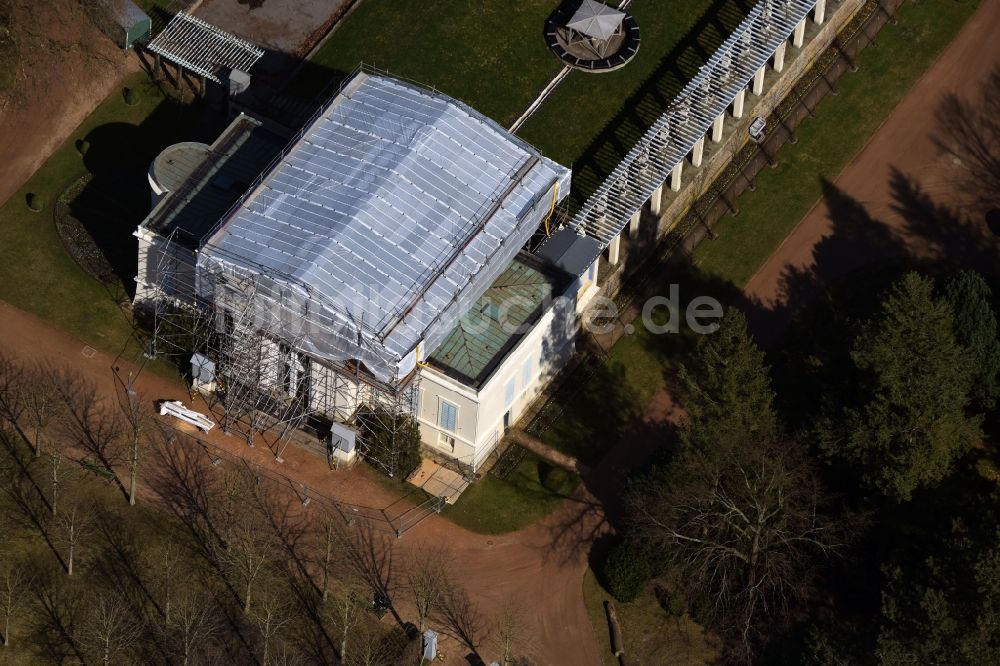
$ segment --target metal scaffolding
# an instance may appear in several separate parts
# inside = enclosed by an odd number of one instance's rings
[[[152,318],[152,354],[171,358],[182,367],[194,353],[203,355],[215,364],[211,407],[224,432],[240,436],[251,446],[262,439],[280,459],[296,430],[305,428],[321,439],[332,422],[356,426],[359,452],[390,475],[395,475],[398,452],[392,449],[396,434],[415,407],[419,373],[385,382],[375,379],[358,364],[321,361],[301,352],[301,340],[287,337],[288,322],[279,330],[265,326],[257,315],[259,273],[236,277],[217,270],[195,267],[185,259],[189,250],[177,245],[173,233],[154,248],[156,264],[156,282],[150,284],[146,301]],[[213,294],[212,300],[196,297],[193,281]]]
[[[570,173],[477,112],[445,96],[396,79],[362,71],[355,74],[293,140],[249,183],[239,177],[258,130],[238,118],[225,133],[240,150],[222,150],[222,138],[211,149],[219,156],[194,169],[185,185],[167,193],[137,230],[140,250],[136,303],[153,311],[154,348],[157,353],[200,354],[215,364],[214,381],[223,430],[242,435],[250,444],[267,432],[279,458],[288,439],[299,429],[325,434],[322,422],[354,424],[358,450],[393,475],[400,457],[395,443],[401,428],[412,429],[419,368],[507,266],[569,188]]]

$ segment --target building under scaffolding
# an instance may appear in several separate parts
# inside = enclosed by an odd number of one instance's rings
[[[359,450],[395,473],[394,450],[372,451],[373,446],[389,447],[404,414],[421,415],[420,375],[434,372],[434,353],[456,336],[471,313],[482,319],[488,290],[504,280],[525,283],[521,296],[559,296],[566,284],[537,278],[552,269],[533,268],[520,251],[569,187],[570,173],[474,110],[447,97],[389,77],[360,72],[353,76],[294,138],[241,114],[212,145],[180,143],[156,160],[149,173],[156,207],[140,226],[136,303],[152,315],[154,353],[186,358],[198,353],[197,384],[214,392],[224,430],[242,435],[250,444],[262,437],[280,456],[291,432],[303,428],[331,441],[340,455],[352,455],[355,433]],[[442,406],[432,423],[458,433],[457,415]],[[522,318],[529,325],[553,308],[538,301]],[[500,341],[509,352],[519,338],[510,333]]]

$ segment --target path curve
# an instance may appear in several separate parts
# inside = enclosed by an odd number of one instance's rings
[[[551,666],[600,664],[603,647],[596,642],[583,600],[582,579],[592,542],[609,529],[602,506],[612,500],[617,483],[633,461],[646,453],[633,442],[654,439],[650,435],[677,418],[677,411],[665,390],[655,395],[643,418],[595,469],[587,485],[549,517],[521,531],[498,536],[477,535],[434,515],[397,543],[401,551],[423,543],[448,543],[456,553],[456,574],[485,611],[511,596],[520,603],[534,632],[531,651],[539,663]],[[901,165],[936,196],[948,194],[942,183],[949,170],[931,141],[934,101],[947,89],[970,96],[988,71],[1000,58],[1000,43],[991,29],[1000,24],[1000,0],[985,0],[939,60],[909,94],[834,185],[862,203],[872,216],[895,233],[905,233],[906,227],[894,212],[886,177],[891,164]],[[79,371],[112,393],[112,358],[99,352],[83,354],[84,343],[32,316],[0,301],[0,346],[23,358],[46,358]],[[809,271],[816,249],[831,233],[830,211],[822,201],[806,217],[746,286],[747,297],[769,306],[781,307],[783,275],[791,268]],[[329,472],[310,455],[297,449],[288,449],[282,471],[347,502],[384,507],[396,499],[377,484],[346,484],[343,472]],[[138,382],[141,394],[151,397],[188,399],[182,386],[145,371]],[[274,466],[263,446],[250,450],[241,442],[213,431],[211,443]],[[853,255],[838,266],[846,270],[863,255]],[[466,663],[455,652],[447,663]]]

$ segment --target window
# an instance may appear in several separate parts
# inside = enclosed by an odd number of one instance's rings
[[[588,270],[588,279],[591,283],[596,281],[596,274],[597,262],[593,262],[590,266]]]
[[[455,405],[443,399],[440,399],[439,415],[438,422],[439,427],[451,432],[456,432],[457,420],[458,407]]]
[[[505,407],[510,407],[514,400],[515,392],[515,378],[511,378],[508,382],[505,387]]]
[[[447,448],[453,452],[455,448],[456,441],[454,437],[440,432],[438,440],[441,447]]]
[[[531,383],[533,372],[533,363],[530,357],[524,361],[522,368],[522,388],[526,388]]]

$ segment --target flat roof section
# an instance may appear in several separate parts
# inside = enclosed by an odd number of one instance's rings
[[[200,249],[199,264],[202,269],[265,276],[255,293],[271,300],[270,312],[281,308],[284,322],[296,318],[297,339],[310,353],[333,360],[359,359],[379,380],[407,374],[417,360],[433,353],[458,318],[479,298],[525,244],[550,209],[554,198],[569,191],[570,173],[478,112],[448,97],[395,79],[361,72],[350,79],[261,181]]]
[[[572,278],[567,274],[556,270],[523,251],[509,265],[462,318],[427,361],[431,366],[468,386],[479,388],[552,302],[554,298],[562,294]]]
[[[154,162],[154,170],[159,174],[160,156],[169,155],[175,160],[169,167],[173,175],[185,174],[181,185],[168,192],[143,223],[147,229],[167,237],[176,231],[175,240],[187,248],[198,249],[206,233],[212,230],[218,221],[238,200],[287,144],[288,139],[249,116],[238,115],[206,152],[199,150],[176,150],[177,146],[168,147]],[[190,158],[191,164],[177,163]]]
[[[535,255],[557,266],[573,276],[580,276],[590,267],[600,254],[602,249],[596,240],[588,236],[580,234],[577,229],[566,227],[558,230],[545,240],[535,252]]]

